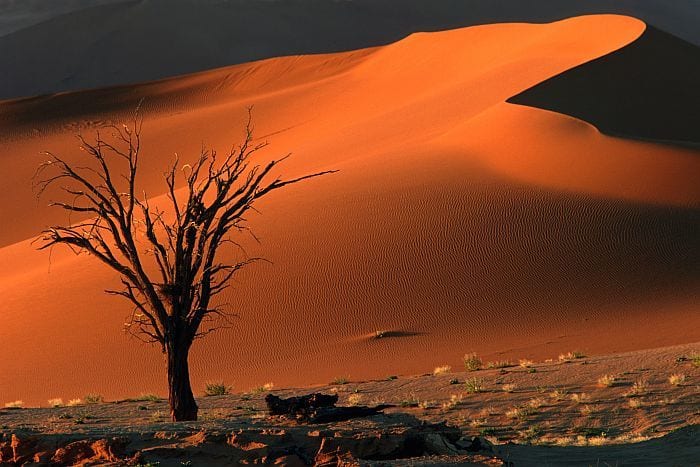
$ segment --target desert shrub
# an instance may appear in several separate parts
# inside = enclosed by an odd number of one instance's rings
[[[363,399],[363,395],[356,393],[349,395],[347,401],[348,401],[348,405],[355,406],[360,405]]]
[[[633,397],[642,395],[646,393],[648,389],[648,383],[644,379],[640,379],[635,381],[629,391],[624,395],[627,397]]]
[[[205,385],[205,396],[216,396],[229,395],[232,388],[230,386],[226,386],[223,382],[206,382]]]
[[[476,353],[468,353],[470,354],[465,354],[464,359],[464,363],[466,371],[476,371],[482,369],[483,363]]]
[[[349,383],[349,378],[347,377],[338,377],[331,381],[331,384],[336,385],[344,385]]]
[[[63,402],[62,398],[53,398],[55,399],[50,399],[47,401],[49,406],[55,408],[60,407],[64,405]]]

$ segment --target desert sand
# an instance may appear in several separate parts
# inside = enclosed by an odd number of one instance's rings
[[[67,218],[34,198],[30,180],[46,149],[77,161],[75,131],[88,135],[107,123],[123,121],[144,98],[142,186],[156,203],[164,191],[161,173],[178,152],[183,162],[197,156],[202,144],[224,151],[241,140],[247,105],[253,105],[257,137],[272,142],[260,160],[293,152],[282,168],[286,176],[337,168],[338,173],[293,187],[268,199],[249,223],[261,242],[244,239],[248,254],[269,259],[244,271],[224,299],[235,316],[229,327],[194,345],[191,360],[194,390],[200,392],[206,380],[222,380],[243,391],[270,381],[279,386],[319,384],[340,376],[356,380],[423,373],[442,363],[457,366],[464,352],[477,351],[487,359],[550,358],[574,348],[592,355],[698,342],[700,163],[696,149],[608,137],[586,122],[544,110],[506,103],[507,99],[555,75],[630,44],[644,34],[645,23],[627,16],[599,15],[573,18],[549,24],[494,24],[440,32],[415,34],[390,45],[342,53],[277,58],[150,83],[0,103],[0,220],[0,294],[2,301],[0,401],[22,400],[29,405],[43,404],[50,397],[74,398],[94,391],[111,400],[142,392],[164,393],[164,367],[159,351],[119,332],[131,309],[103,292],[116,278],[92,259],[54,248],[50,256],[31,243],[42,228]],[[376,331],[387,331],[387,338],[374,339]]]

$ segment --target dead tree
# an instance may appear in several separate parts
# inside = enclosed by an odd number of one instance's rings
[[[243,143],[222,157],[213,150],[203,149],[195,162],[181,166],[178,158],[164,175],[167,200],[163,206],[154,206],[145,193],[138,194],[137,181],[141,143],[142,118],[136,117],[132,126],[109,127],[109,138],[98,131],[93,142],[78,136],[86,163],[75,164],[56,154],[47,151],[48,160],[41,164],[35,177],[38,196],[54,185],[63,192],[64,201],[54,201],[49,204],[88,218],[79,222],[51,227],[42,232],[40,250],[59,244],[68,245],[76,254],[89,253],[118,273],[122,287],[105,292],[126,298],[134,307],[126,328],[132,333],[149,342],[159,344],[166,357],[171,416],[174,421],[196,420],[198,409],[192,392],[189,374],[188,355],[194,340],[221,326],[217,317],[226,316],[227,311],[214,303],[216,296],[226,289],[233,276],[258,258],[243,257],[232,261],[218,253],[224,244],[238,245],[230,235],[247,231],[246,215],[259,199],[279,188],[335,171],[325,171],[290,179],[274,177],[272,171],[286,157],[260,165],[253,163],[253,155],[268,144],[254,142],[249,112]]]

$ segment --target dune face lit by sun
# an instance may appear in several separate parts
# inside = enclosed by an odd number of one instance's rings
[[[44,401],[47,397],[78,397],[96,391],[108,398],[162,390],[163,361],[157,351],[119,333],[129,307],[100,291],[117,280],[95,260],[54,249],[50,261],[29,242],[46,226],[66,218],[35,200],[29,181],[41,159],[35,154],[47,148],[77,161],[75,131],[89,133],[106,122],[119,122],[144,98],[142,185],[156,204],[165,191],[161,175],[176,151],[183,161],[196,157],[203,142],[222,151],[241,140],[246,106],[254,105],[255,135],[271,141],[260,160],[294,152],[282,168],[286,176],[331,169],[339,172],[271,196],[249,221],[260,243],[243,238],[248,254],[268,258],[272,263],[252,266],[239,277],[224,300],[236,315],[231,327],[194,344],[191,362],[195,391],[207,380],[224,380],[242,391],[271,380],[277,385],[325,383],[335,377],[365,378],[421,373],[447,361],[456,366],[465,351],[533,358],[551,357],[576,347],[592,354],[687,342],[697,338],[700,279],[700,157],[695,149],[608,137],[580,119],[505,101],[553,76],[634,43],[646,30],[643,22],[624,16],[596,15],[543,24],[498,24],[414,35],[389,45],[343,53],[276,58],[145,84],[0,103],[0,189],[2,230],[0,236],[0,291],[3,301],[0,341],[11,351],[0,363],[0,400]],[[396,331],[384,339],[371,338],[379,330]]]

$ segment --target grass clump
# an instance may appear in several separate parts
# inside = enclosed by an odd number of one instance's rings
[[[205,396],[218,396],[229,395],[232,387],[226,385],[222,382],[206,382],[205,385]]]
[[[467,393],[480,393],[484,391],[484,383],[482,379],[478,378],[472,378],[465,381],[464,386],[465,384],[465,389]]]
[[[25,405],[24,404],[22,400],[15,400],[17,401],[13,401],[5,403],[5,408],[12,409],[17,409],[21,408]]]
[[[589,395],[585,393],[572,393],[570,397],[572,401],[578,404],[588,402],[590,399]]]
[[[357,406],[361,403],[363,399],[363,398],[362,394],[354,393],[349,395],[347,401],[348,405],[353,406]]]
[[[98,394],[86,394],[83,399],[86,404],[98,404],[104,402],[104,399],[102,395]]]
[[[349,377],[338,377],[331,381],[331,384],[336,385],[345,385],[349,383]]]
[[[646,380],[640,379],[635,381],[629,391],[624,395],[627,397],[635,397],[640,396],[647,393],[648,388],[648,384]]]
[[[56,408],[60,407],[64,405],[63,400],[62,398],[53,398],[55,399],[50,399],[47,401],[49,406],[49,407]]]
[[[534,364],[535,363],[531,360],[527,359],[520,359],[519,362],[519,366],[523,368],[529,368],[533,366]]]
[[[563,389],[556,389],[550,393],[551,398],[556,401],[562,401],[566,399],[568,395],[568,391],[567,391]]]
[[[262,393],[269,392],[274,388],[274,383],[270,383],[272,382],[253,388],[252,392],[258,394]]]
[[[72,407],[79,406],[83,404],[83,400],[79,398],[75,398],[77,399],[70,399],[67,404],[68,407]]]
[[[686,380],[686,376],[685,374],[677,373],[678,374],[673,374],[669,376],[668,380],[671,385],[675,386],[679,386],[683,384]]]
[[[617,382],[617,377],[613,375],[607,374],[598,378],[597,382],[599,386],[604,387],[610,387],[614,386]]]
[[[483,363],[476,353],[468,353],[470,354],[465,354],[464,359],[464,363],[466,371],[475,371],[479,370],[483,367]]]
[[[579,351],[569,351],[571,352],[564,353],[559,355],[558,360],[561,362],[570,362],[579,359],[585,358],[586,356],[585,354]]]
[[[433,374],[435,376],[443,375],[448,373],[450,372],[452,368],[448,365],[443,365],[445,366],[439,366],[434,369]]]
[[[501,386],[502,390],[507,393],[513,393],[517,386],[517,385],[513,383],[509,383]]]
[[[505,412],[506,417],[513,419],[519,419],[521,420],[527,417],[536,413],[532,407],[526,406],[517,406],[510,409]]]
[[[504,361],[496,361],[488,362],[487,364],[487,368],[490,369],[500,369],[507,368],[515,366],[516,365],[507,360],[502,360]]]
[[[158,402],[162,400],[163,399],[159,396],[152,393],[142,393],[134,399],[130,400],[132,401],[141,402]]]

